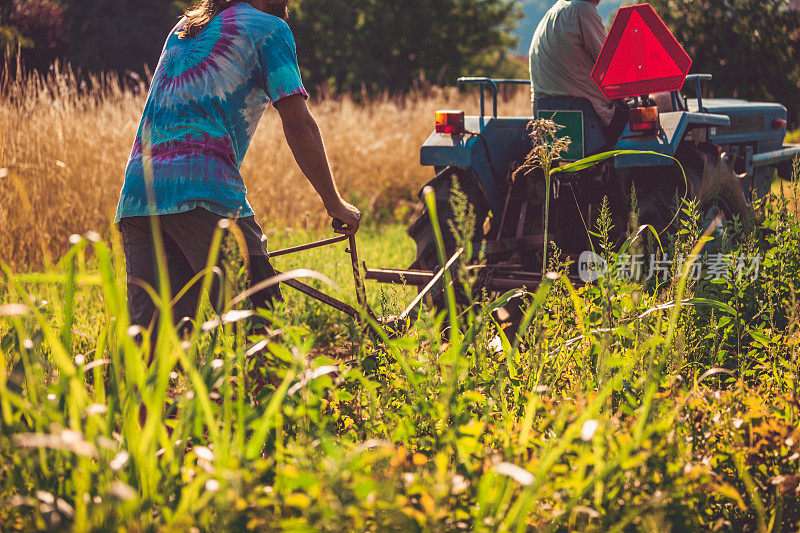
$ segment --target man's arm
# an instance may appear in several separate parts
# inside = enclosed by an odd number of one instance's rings
[[[321,134],[315,119],[311,114],[302,95],[292,95],[279,100],[273,104],[281,118],[286,139],[301,170],[320,196],[329,215],[339,219],[347,225],[348,229],[344,234],[353,234],[359,229],[361,214],[359,210],[341,198],[331,172]]]

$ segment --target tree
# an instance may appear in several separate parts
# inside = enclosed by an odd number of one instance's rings
[[[325,85],[334,91],[387,90],[394,92],[408,89],[418,80],[423,79],[434,83],[453,84],[459,75],[511,75],[516,73],[516,67],[507,53],[515,41],[510,32],[519,17],[519,10],[512,0],[409,0],[402,2],[383,0],[294,0],[289,24],[295,32],[301,69],[308,86]]]
[[[46,68],[57,56],[65,41],[66,23],[63,6],[51,0],[9,0],[0,4],[0,55],[7,49],[11,55],[15,55],[18,49],[21,49],[21,58],[26,67],[34,69]]]
[[[800,12],[797,1],[777,0],[649,0],[693,59],[692,72],[712,74],[714,78],[707,88],[709,96],[744,98],[750,100],[778,101],[788,108],[791,122],[796,125],[800,116],[800,38]]]
[[[75,67],[93,71],[129,70],[140,71],[144,65],[155,67],[168,32],[177,23],[183,4],[170,0],[65,0],[70,27],[69,42],[65,55]]]
[[[323,85],[335,92],[346,91],[405,91],[421,78],[435,83],[452,84],[461,75],[483,75],[506,76],[519,74],[518,65],[509,55],[516,41],[511,32],[521,13],[515,0],[409,0],[402,2],[383,0],[292,0],[290,24],[296,36],[300,64],[306,84],[312,87]],[[167,34],[191,0],[59,0],[12,0],[16,3],[62,5],[69,25],[66,44],[59,49],[60,55],[83,71],[140,71],[145,64],[155,66]],[[5,18],[0,11],[0,39]],[[9,32],[8,40],[16,38]]]

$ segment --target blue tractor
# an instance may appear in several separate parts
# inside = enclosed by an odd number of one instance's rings
[[[607,141],[594,108],[586,98],[537,98],[532,115],[506,117],[498,114],[499,94],[505,85],[531,85],[529,80],[461,78],[458,83],[476,85],[480,95],[480,113],[467,117],[463,111],[437,111],[435,129],[421,148],[421,165],[433,167],[435,176],[423,190],[433,190],[438,220],[444,239],[445,262],[442,266],[430,214],[423,208],[407,230],[417,245],[416,259],[408,269],[366,269],[366,279],[419,286],[420,294],[398,318],[405,320],[428,294],[434,304],[441,303],[442,278],[458,260],[471,266],[478,288],[491,292],[535,287],[542,281],[544,260],[552,243],[578,267],[582,255],[593,248],[591,231],[606,201],[617,233],[610,236],[621,243],[636,211],[639,225],[648,224],[662,235],[675,231],[683,200],[692,200],[705,224],[718,232],[708,247],[718,246],[732,220],[747,226],[755,219],[750,201],[766,195],[777,178],[789,179],[793,163],[800,154],[800,145],[786,145],[787,111],[782,105],[730,99],[703,99],[703,85],[713,80],[708,74],[687,75],[692,61],[648,3],[620,8],[591,76],[603,92],[628,114],[627,126],[617,140]],[[622,152],[595,165],[570,172],[565,168],[553,175],[548,187],[542,169],[525,163],[534,146],[529,128],[534,119],[547,119],[559,125],[572,142],[555,163],[559,167],[609,150]],[[473,247],[460,246],[450,229],[455,217],[451,199],[456,181],[474,215],[472,222]],[[359,301],[369,315],[354,238],[349,245]],[[463,255],[468,248],[486,253],[480,264]],[[693,98],[684,97],[683,89],[693,89]],[[571,272],[576,283],[587,280]],[[349,307],[346,311],[356,317],[359,312]],[[303,292],[320,297],[306,286]],[[491,98],[491,109],[487,110],[487,93]]]
[[[547,240],[575,263],[585,251],[592,249],[590,231],[606,198],[622,238],[630,218],[632,190],[636,191],[640,224],[650,224],[663,234],[675,228],[676,200],[692,199],[707,222],[738,220],[745,224],[754,218],[749,201],[767,194],[776,178],[789,179],[800,145],[784,145],[787,129],[787,109],[781,105],[730,99],[703,99],[702,83],[711,81],[711,75],[699,74],[687,76],[684,85],[694,86],[695,98],[686,99],[679,90],[655,96],[627,98],[630,121],[613,147],[607,144],[594,110],[587,99],[559,98],[538,101],[535,118],[554,120],[572,140],[559,165],[611,150],[628,151],[580,171],[558,173],[551,183]],[[354,236],[349,238],[348,252],[351,256],[357,297],[361,311],[292,279],[284,283],[356,318],[365,315],[399,329],[428,295],[433,305],[441,304],[442,278],[457,261],[474,263],[458,246],[449,224],[455,218],[450,201],[456,180],[474,213],[473,250],[485,252],[484,262],[466,267],[476,273],[477,288],[493,292],[535,287],[543,280],[545,180],[541,170],[526,168],[523,164],[533,147],[529,129],[534,115],[511,117],[498,115],[498,93],[503,85],[529,85],[530,81],[481,78],[460,78],[459,84],[476,84],[480,92],[480,114],[466,117],[463,111],[438,111],[435,130],[421,148],[421,163],[434,169],[435,177],[426,185],[434,192],[438,221],[443,233],[446,261],[442,269],[430,215],[424,208],[407,230],[417,245],[416,259],[408,269],[362,269]],[[399,317],[379,320],[368,306],[363,279],[420,287],[418,296]],[[339,237],[271,253],[272,257],[341,242],[349,237]],[[486,109],[486,93],[491,93],[491,114]],[[584,281],[573,272],[571,278],[578,284]]]
[[[662,235],[675,231],[683,200],[693,200],[701,218],[718,233],[708,247],[718,246],[732,220],[745,225],[755,220],[749,202],[768,193],[775,178],[790,178],[793,160],[800,154],[800,146],[784,144],[787,128],[787,109],[780,104],[728,99],[703,99],[703,84],[712,81],[709,74],[688,75],[692,61],[648,3],[620,8],[591,75],[601,91],[628,115],[627,125],[618,139],[607,139],[594,108],[586,98],[536,98],[532,115],[511,117],[498,115],[498,95],[504,85],[531,85],[529,80],[461,78],[458,83],[477,85],[480,92],[480,114],[466,117],[463,111],[441,111],[436,113],[436,128],[421,148],[421,164],[434,168],[435,178],[426,186],[435,193],[437,217],[444,237],[446,257],[460,253],[450,228],[454,215],[450,199],[456,181],[474,211],[473,250],[485,250],[485,264],[475,266],[479,286],[490,291],[535,286],[542,280],[544,260],[552,242],[574,264],[593,247],[591,231],[606,201],[618,234],[611,236],[621,242],[636,210],[639,225],[648,224]],[[436,291],[440,263],[429,213],[424,209],[408,229],[417,246],[417,258],[407,271],[367,270],[368,279],[425,286],[421,293]],[[557,172],[548,183],[541,169],[524,163],[534,147],[528,129],[534,119],[547,119],[559,125],[572,142],[555,163],[559,167],[603,152],[623,152],[583,170]],[[691,87],[694,98],[686,98],[681,91]],[[491,111],[487,110],[487,92],[491,97]]]
[[[549,118],[562,125],[573,143],[563,157],[564,163],[613,149],[655,152],[669,157],[641,153],[621,155],[581,172],[560,174],[552,182],[548,240],[574,261],[590,247],[588,231],[597,217],[604,197],[608,198],[619,229],[627,226],[632,188],[636,190],[642,224],[651,224],[662,233],[674,227],[675,198],[693,198],[701,214],[713,221],[721,212],[723,221],[751,221],[750,199],[766,195],[776,177],[789,178],[793,159],[800,154],[800,145],[785,145],[787,110],[782,105],[730,99],[702,99],[702,83],[711,81],[711,75],[697,74],[686,77],[686,85],[694,86],[695,98],[687,99],[678,90],[662,96],[658,103],[647,97],[627,99],[631,112],[657,108],[657,124],[630,121],[615,146],[608,146],[593,108],[586,99],[556,98],[539,101],[536,118]],[[510,117],[498,115],[498,93],[503,85],[529,85],[530,81],[481,78],[460,78],[460,84],[477,84],[480,92],[480,115],[466,116],[460,111],[438,111],[436,128],[421,148],[421,164],[434,168],[435,178],[427,184],[434,190],[447,252],[453,254],[456,241],[447,229],[453,216],[449,198],[455,179],[468,198],[475,212],[474,240],[485,247],[488,274],[481,277],[486,288],[496,290],[535,285],[540,280],[544,240],[544,181],[541,172],[520,169],[532,146],[528,128],[533,116]],[[396,271],[368,271],[368,278],[389,282],[403,280],[424,285],[439,265],[429,214],[423,211],[409,228],[409,234],[417,243],[417,258],[403,277]],[[491,113],[486,110],[486,93],[491,93]],[[686,180],[672,158],[679,160],[685,170]]]

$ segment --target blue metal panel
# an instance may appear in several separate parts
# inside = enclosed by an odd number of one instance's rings
[[[629,150],[652,151],[673,157],[688,128],[699,127],[727,126],[730,122],[728,117],[723,115],[687,112],[670,112],[661,114],[662,129],[658,134],[646,135],[631,132],[629,126],[625,128],[616,146],[617,150]],[[632,155],[620,155],[615,158],[615,168],[625,168],[643,166],[671,166],[674,162],[668,158],[647,154],[636,154]]]
[[[787,120],[787,112],[784,106],[774,103],[751,102],[733,99],[703,99],[703,106],[711,113],[727,115],[732,120],[729,127],[712,128],[710,132],[710,140],[716,144],[723,145],[754,143],[756,147],[755,154],[781,149],[786,132],[786,127],[776,129],[772,127],[773,119]],[[687,100],[689,110],[697,110],[697,100]]]

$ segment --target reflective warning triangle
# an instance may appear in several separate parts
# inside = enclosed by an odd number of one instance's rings
[[[680,90],[692,64],[691,58],[648,3],[620,8],[592,72],[592,77],[606,97],[610,99],[649,94],[665,91]]]

